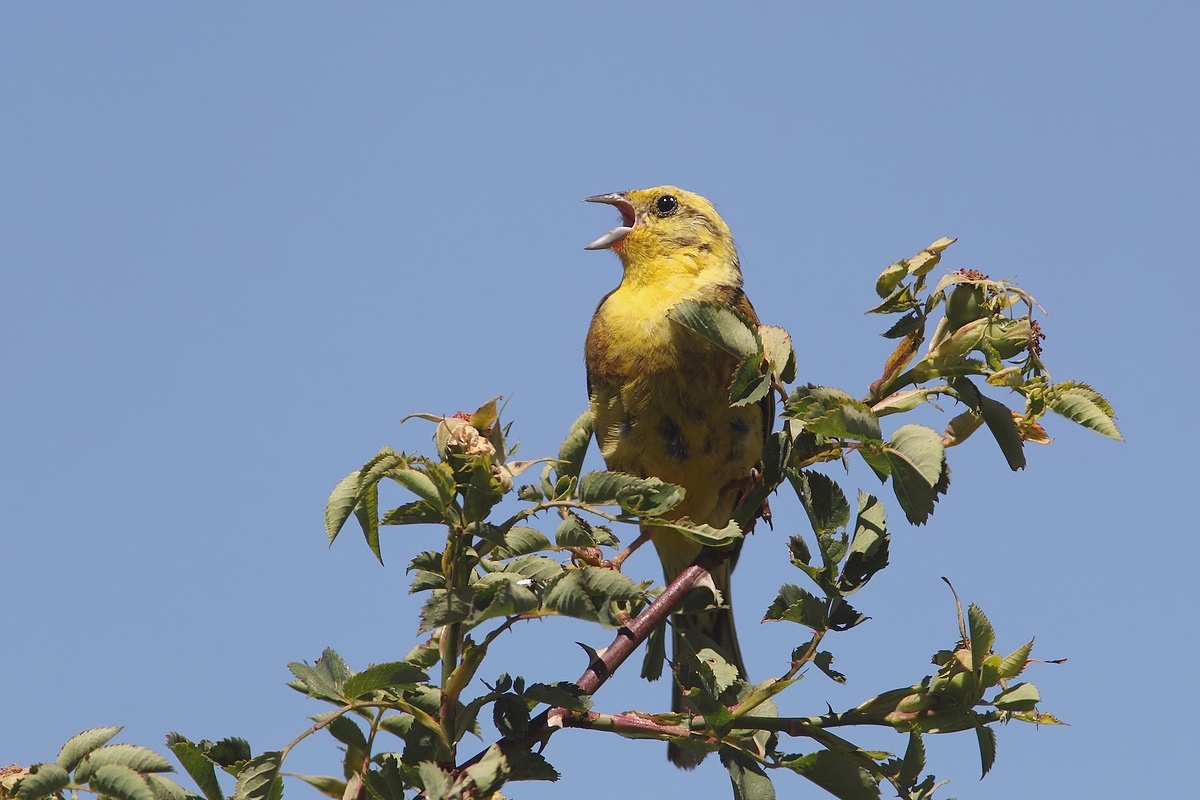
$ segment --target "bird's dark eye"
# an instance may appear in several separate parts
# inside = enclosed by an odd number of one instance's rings
[[[678,201],[673,195],[665,194],[658,197],[655,202],[656,210],[659,216],[667,216],[673,213],[678,208]]]

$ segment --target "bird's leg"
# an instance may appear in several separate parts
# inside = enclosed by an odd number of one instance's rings
[[[604,562],[604,566],[620,571],[622,563],[634,552],[649,540],[650,536],[648,532],[642,531],[637,538],[610,560]]]

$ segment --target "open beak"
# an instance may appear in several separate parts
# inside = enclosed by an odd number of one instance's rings
[[[605,203],[615,206],[620,212],[622,216],[622,225],[612,229],[585,247],[586,250],[597,250],[610,248],[621,241],[631,232],[636,221],[635,211],[632,205],[623,193],[610,193],[585,198],[585,202]]]

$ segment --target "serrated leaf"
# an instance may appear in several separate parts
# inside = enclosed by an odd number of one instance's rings
[[[849,505],[844,493],[838,484],[826,475],[812,470],[789,474],[789,480],[805,508],[814,532],[819,536],[833,534],[843,529],[848,525],[850,516]]]
[[[172,733],[167,738],[167,746],[179,761],[207,800],[224,800],[224,795],[217,780],[213,762],[207,758],[199,747],[177,733]]]
[[[37,800],[54,794],[70,784],[70,774],[58,764],[36,764],[31,767],[30,773],[21,778],[16,796],[22,800]]]
[[[429,761],[423,761],[417,765],[417,771],[427,800],[446,800],[450,788],[451,776],[440,768],[437,764]]]
[[[156,800],[200,800],[197,795],[185,789],[174,781],[157,774],[148,774],[143,777],[151,788]]]
[[[973,603],[968,606],[968,629],[971,642],[972,669],[979,670],[993,647],[995,639],[994,628],[980,607]]]
[[[330,776],[315,776],[293,773],[289,773],[289,777],[295,777],[314,787],[323,795],[339,800],[346,794],[347,783]]]
[[[559,480],[565,477],[579,477],[586,452],[593,435],[594,419],[593,411],[589,409],[582,414],[575,420],[560,447],[556,467],[556,474]]]
[[[826,630],[826,602],[797,586],[790,584],[783,584],[764,615],[763,621],[788,621],[800,623],[818,631]]]
[[[926,764],[926,753],[922,737],[919,731],[913,729],[909,736],[909,742],[902,760],[899,772],[896,780],[902,787],[909,788],[914,786]]]
[[[1052,386],[1045,394],[1046,405],[1051,410],[1077,423],[1108,437],[1124,441],[1114,421],[1115,415],[1110,404],[1097,392],[1086,384],[1069,382]]]
[[[496,742],[487,749],[479,760],[464,769],[451,791],[452,797],[490,797],[493,791],[500,786],[508,772],[507,758]],[[474,784],[475,789],[471,790],[462,785],[464,778]]]
[[[847,681],[846,675],[832,668],[832,664],[834,660],[834,656],[829,651],[819,651],[812,657],[812,663],[816,666],[832,680],[840,684],[845,684]],[[793,653],[793,661],[799,656],[795,653]],[[803,647],[797,649],[806,649]]]
[[[830,629],[839,632],[849,630],[871,618],[859,612],[842,598],[837,596],[830,598],[828,616],[828,625]]]
[[[353,512],[358,500],[358,484],[361,471],[356,469],[340,481],[332,491],[327,501],[324,515],[326,531],[330,544],[334,541],[346,521]]]
[[[487,619],[520,614],[536,610],[539,606],[538,596],[525,585],[527,581],[512,573],[495,572],[472,584],[472,588],[477,592],[473,602],[474,610],[467,620],[470,625],[474,626]]]
[[[367,487],[359,491],[360,500],[355,506],[353,512],[359,524],[369,548],[382,566],[383,564],[379,540],[378,483],[372,483]]]
[[[907,260],[900,260],[891,264],[880,273],[876,280],[875,289],[879,298],[887,298],[908,275],[909,266]]]
[[[906,412],[914,409],[923,403],[928,402],[934,391],[928,388],[917,388],[894,392],[870,406],[876,417],[880,417],[892,414]]]
[[[338,715],[327,726],[328,732],[338,741],[361,754],[365,755],[369,748],[366,736],[356,722],[344,715]]]
[[[536,582],[543,583],[553,580],[563,573],[564,569],[562,565],[555,560],[542,556],[531,555],[520,557],[505,565],[503,571],[517,574]]]
[[[661,514],[674,507],[683,499],[684,491],[681,487],[666,483],[656,478],[642,478],[615,472],[591,472],[581,477],[578,488],[578,498],[582,503],[598,505],[620,505],[623,511],[632,515],[653,516]]]
[[[528,733],[530,721],[530,711],[524,699],[515,694],[507,693],[496,697],[493,706],[493,723],[503,738],[513,740],[521,739]]]
[[[1010,468],[1014,471],[1025,468],[1026,460],[1023,450],[1023,439],[1014,419],[1012,411],[1006,405],[982,394],[969,378],[961,377],[952,380],[951,385],[962,399],[982,417],[1000,448]]]
[[[996,754],[996,739],[994,730],[977,721],[975,728],[980,754],[982,771],[981,772],[981,779],[985,777],[994,765]]]
[[[762,341],[764,354],[771,366],[772,371],[783,384],[794,382],[796,375],[796,358],[790,335],[784,328],[772,325],[761,325],[759,329],[760,337]]]
[[[343,691],[346,697],[355,699],[380,689],[394,690],[421,683],[428,682],[429,678],[421,669],[406,661],[398,661],[369,666],[366,670],[355,674],[346,680]]]
[[[440,512],[445,507],[446,499],[442,495],[434,481],[422,470],[411,468],[402,468],[393,470],[387,473],[388,477],[430,504]]]
[[[931,429],[918,425],[906,425],[897,430],[885,451],[895,493],[909,521],[915,524],[923,524],[933,512],[934,504],[949,480],[948,468],[945,462],[944,446],[939,435]]]
[[[592,533],[592,526],[576,514],[568,513],[555,531],[555,544],[559,547],[596,547],[596,541]]]
[[[1040,694],[1035,686],[1030,683],[1021,683],[1013,686],[997,695],[992,702],[998,708],[1005,711],[1032,711],[1040,700]]]
[[[438,524],[443,522],[443,512],[424,500],[410,502],[390,510],[379,520],[379,524],[388,526],[395,525],[424,524]],[[378,526],[375,526],[370,533],[374,536],[374,547],[378,547]]]
[[[870,407],[837,388],[810,386],[798,387],[789,397],[785,406],[784,416],[799,421],[806,430],[826,437],[862,441],[879,441],[882,435],[877,418]]]
[[[557,781],[560,775],[543,756],[525,749],[515,749],[507,755],[509,773],[507,780],[512,781],[529,781],[533,780],[548,781]]]
[[[144,778],[136,771],[127,766],[113,763],[99,766],[88,782],[90,788],[97,793],[119,800],[155,800],[154,792]]]
[[[886,529],[886,516],[882,505],[877,498],[860,490],[858,497],[858,511],[854,534],[850,542],[849,551],[837,583],[839,591],[846,596],[861,588],[878,572],[888,566],[890,537]]]
[[[460,587],[452,590],[435,589],[421,609],[418,633],[423,633],[441,626],[465,621],[471,614],[476,591],[469,587]]]
[[[268,800],[274,792],[276,782],[280,780],[279,775],[282,757],[279,751],[267,751],[247,762],[238,773],[233,800]]]
[[[641,602],[644,596],[644,586],[633,582],[630,578],[614,570],[590,566],[566,572],[550,586],[543,600],[543,608],[569,617],[598,622],[613,627],[621,624],[612,607],[613,602]]]
[[[725,746],[720,749],[720,759],[729,774],[735,800],[775,800],[776,795],[772,782],[762,766],[754,759],[748,755],[731,747]]]
[[[666,658],[665,633],[665,626],[658,626],[652,630],[647,639],[640,675],[643,679],[650,681],[657,681],[662,675],[664,662]]]
[[[998,677],[1002,680],[1007,680],[1016,677],[1025,669],[1034,642],[1033,638],[1003,659],[998,670]]]
[[[60,767],[68,771],[74,770],[79,763],[87,754],[106,743],[122,730],[122,726],[89,729],[73,736],[62,746],[55,762]]]
[[[716,346],[741,360],[761,356],[763,348],[757,326],[740,313],[728,306],[711,302],[688,300],[675,305],[667,313],[668,318],[692,331]]]
[[[116,764],[127,767],[138,773],[165,772],[173,771],[173,767],[160,755],[146,748],[128,744],[114,744],[100,747],[89,753],[76,769],[76,781],[81,782],[86,781],[88,776],[97,769],[108,764]]]
[[[650,517],[642,518],[643,525],[648,527],[665,528],[678,532],[686,538],[705,546],[716,547],[726,547],[744,536],[743,532],[736,522],[731,521],[723,528],[715,528],[706,524],[693,523],[687,516],[676,520],[669,520]]]
[[[881,797],[877,781],[869,771],[828,750],[820,750],[806,755],[786,757],[782,762],[782,766],[790,769],[805,777],[822,789],[841,800],[876,800]]]
[[[526,688],[524,695],[525,699],[547,704],[553,707],[560,707],[580,712],[587,712],[592,706],[592,701],[589,695],[585,694],[577,685],[567,682],[560,682],[553,684],[535,683]]]

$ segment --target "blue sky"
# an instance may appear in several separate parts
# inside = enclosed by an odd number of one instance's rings
[[[737,236],[749,292],[762,318],[793,332],[802,379],[863,393],[887,354],[879,319],[864,316],[879,269],[944,235],[960,237],[943,263],[1016,279],[1048,308],[1046,357],[1056,379],[1087,379],[1114,402],[1127,442],[1120,445],[1052,418],[1053,447],[1033,449],[1027,470],[1013,475],[983,436],[950,453],[955,482],[928,527],[908,528],[892,502],[893,564],[856,598],[872,622],[828,640],[850,682],[842,688],[813,673],[786,697],[787,714],[842,707],[927,674],[929,654],[954,641],[953,607],[940,575],[985,609],[1009,650],[1036,633],[1035,655],[1069,661],[1033,671],[1044,705],[1072,727],[1001,729],[996,770],[981,783],[971,735],[930,741],[931,769],[953,782],[942,796],[1183,796],[1197,692],[1186,671],[1197,655],[1194,522],[1186,498],[1195,492],[1195,425],[1178,420],[1197,389],[1189,284],[1200,200],[1200,74],[1194,39],[1200,15],[1190,3],[797,4],[734,10],[713,4],[492,5],[48,3],[0,5],[0,533],[3,543],[0,763],[52,759],[63,740],[83,728],[124,723],[123,740],[157,747],[172,729],[195,739],[245,735],[258,751],[285,745],[320,708],[285,688],[287,661],[313,659],[331,645],[357,667],[401,657],[415,640],[415,608],[402,568],[411,554],[436,544],[434,531],[385,531],[383,569],[354,535],[327,549],[320,514],[331,486],[383,445],[428,450],[430,429],[404,414],[459,411],[504,394],[523,456],[550,454],[586,402],[581,347],[591,310],[620,277],[615,257],[581,248],[614,223],[612,210],[578,202],[602,192],[674,182],[712,198]],[[510,787],[513,797],[601,796],[597,776],[637,775],[636,796],[727,797],[725,776],[715,761],[688,775],[667,766],[661,745],[569,731],[546,750],[564,782]],[[800,577],[783,564],[785,537],[802,525],[795,504],[779,503],[775,532],[755,534],[734,578],[739,627],[752,676],[771,674],[797,641],[794,632],[756,622],[779,584]],[[603,645],[607,633],[549,620],[506,638],[496,668],[542,680],[574,679],[584,667],[575,639]],[[641,683],[630,669],[596,696],[599,710],[663,709],[668,687]],[[340,768],[331,742],[299,747],[288,769],[333,774]],[[904,739],[876,733],[862,741],[895,750]],[[782,775],[781,797],[809,788]],[[657,566],[644,559],[628,569],[653,578]]]

